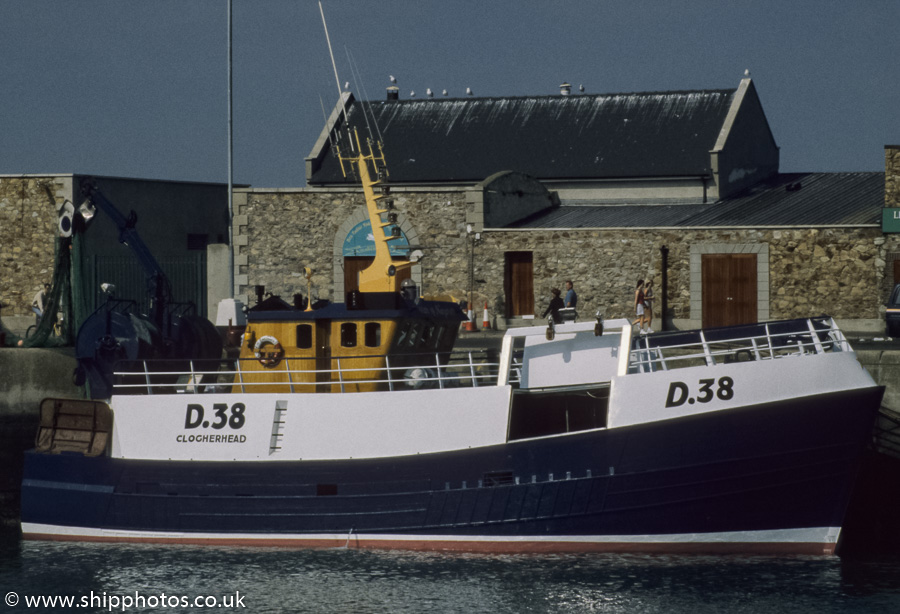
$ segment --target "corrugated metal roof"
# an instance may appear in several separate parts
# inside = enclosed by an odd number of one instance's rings
[[[499,171],[514,169],[541,179],[612,178],[707,175],[711,172],[709,151],[713,149],[736,90],[697,91],[532,97],[437,99],[367,102],[353,101],[348,111],[348,123],[366,133],[363,105],[374,118],[382,134],[391,180],[397,182],[477,182]],[[312,185],[347,183],[330,148],[307,181]]]
[[[592,204],[581,201],[576,205],[564,202],[561,206],[535,215],[509,227],[539,229],[560,228],[699,227],[835,226],[880,225],[884,198],[884,172],[860,172],[856,173],[827,173],[781,174],[772,177],[741,193],[714,203],[676,204]]]

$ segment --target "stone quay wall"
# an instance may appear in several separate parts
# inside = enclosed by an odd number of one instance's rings
[[[566,279],[572,279],[579,294],[579,311],[585,319],[600,310],[606,318],[630,317],[636,279],[654,279],[657,290],[656,319],[661,305],[661,246],[668,246],[668,321],[679,328],[701,325],[691,307],[692,282],[691,245],[715,245],[761,246],[768,259],[767,305],[769,319],[791,318],[826,313],[840,320],[858,320],[875,327],[883,317],[883,306],[893,280],[889,264],[900,257],[900,239],[875,227],[771,229],[692,229],[484,230],[478,240],[466,232],[466,189],[440,191],[401,189],[393,191],[402,229],[426,254],[417,273],[423,295],[465,299],[469,292],[469,261],[474,253],[473,303],[478,317],[485,301],[493,318],[503,318],[506,307],[504,297],[505,253],[512,251],[531,251],[533,256],[535,310],[539,316],[549,301],[551,287],[562,288]],[[306,280],[298,275],[307,266],[313,267],[313,297],[343,301],[334,278],[348,217],[365,208],[361,191],[307,188],[287,190],[248,190],[237,202],[240,224],[236,238],[240,283],[238,290],[252,304],[253,285],[260,284],[289,301],[295,291],[306,295]]]

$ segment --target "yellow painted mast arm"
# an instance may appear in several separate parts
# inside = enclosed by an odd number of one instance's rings
[[[387,193],[376,195],[375,189],[384,183],[387,176],[383,152],[379,149],[379,156],[375,154],[371,142],[368,143],[369,154],[364,154],[359,142],[358,134],[355,134],[359,154],[351,160],[357,167],[363,188],[369,220],[375,245],[375,257],[372,263],[359,273],[359,291],[364,292],[396,292],[400,289],[397,273],[412,266],[413,263],[407,260],[394,261],[391,256],[388,242],[399,237],[386,236],[384,229],[395,226],[394,222],[382,220],[382,215],[391,213],[392,207],[380,208],[380,201],[390,202]],[[375,175],[373,180],[369,166],[370,162]]]

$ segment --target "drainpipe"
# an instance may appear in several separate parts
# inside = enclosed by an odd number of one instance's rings
[[[667,330],[666,321],[666,315],[668,308],[667,295],[668,297],[668,257],[669,249],[665,245],[660,248],[661,258],[661,265],[662,277],[661,284],[662,288],[661,309],[660,319],[661,323],[661,331]]]

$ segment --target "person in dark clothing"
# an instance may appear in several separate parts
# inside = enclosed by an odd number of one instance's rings
[[[546,318],[548,314],[552,315],[554,322],[559,323],[563,322],[558,311],[566,306],[560,296],[561,292],[558,288],[554,288],[550,291],[553,296],[548,306],[543,313],[541,317]]]

